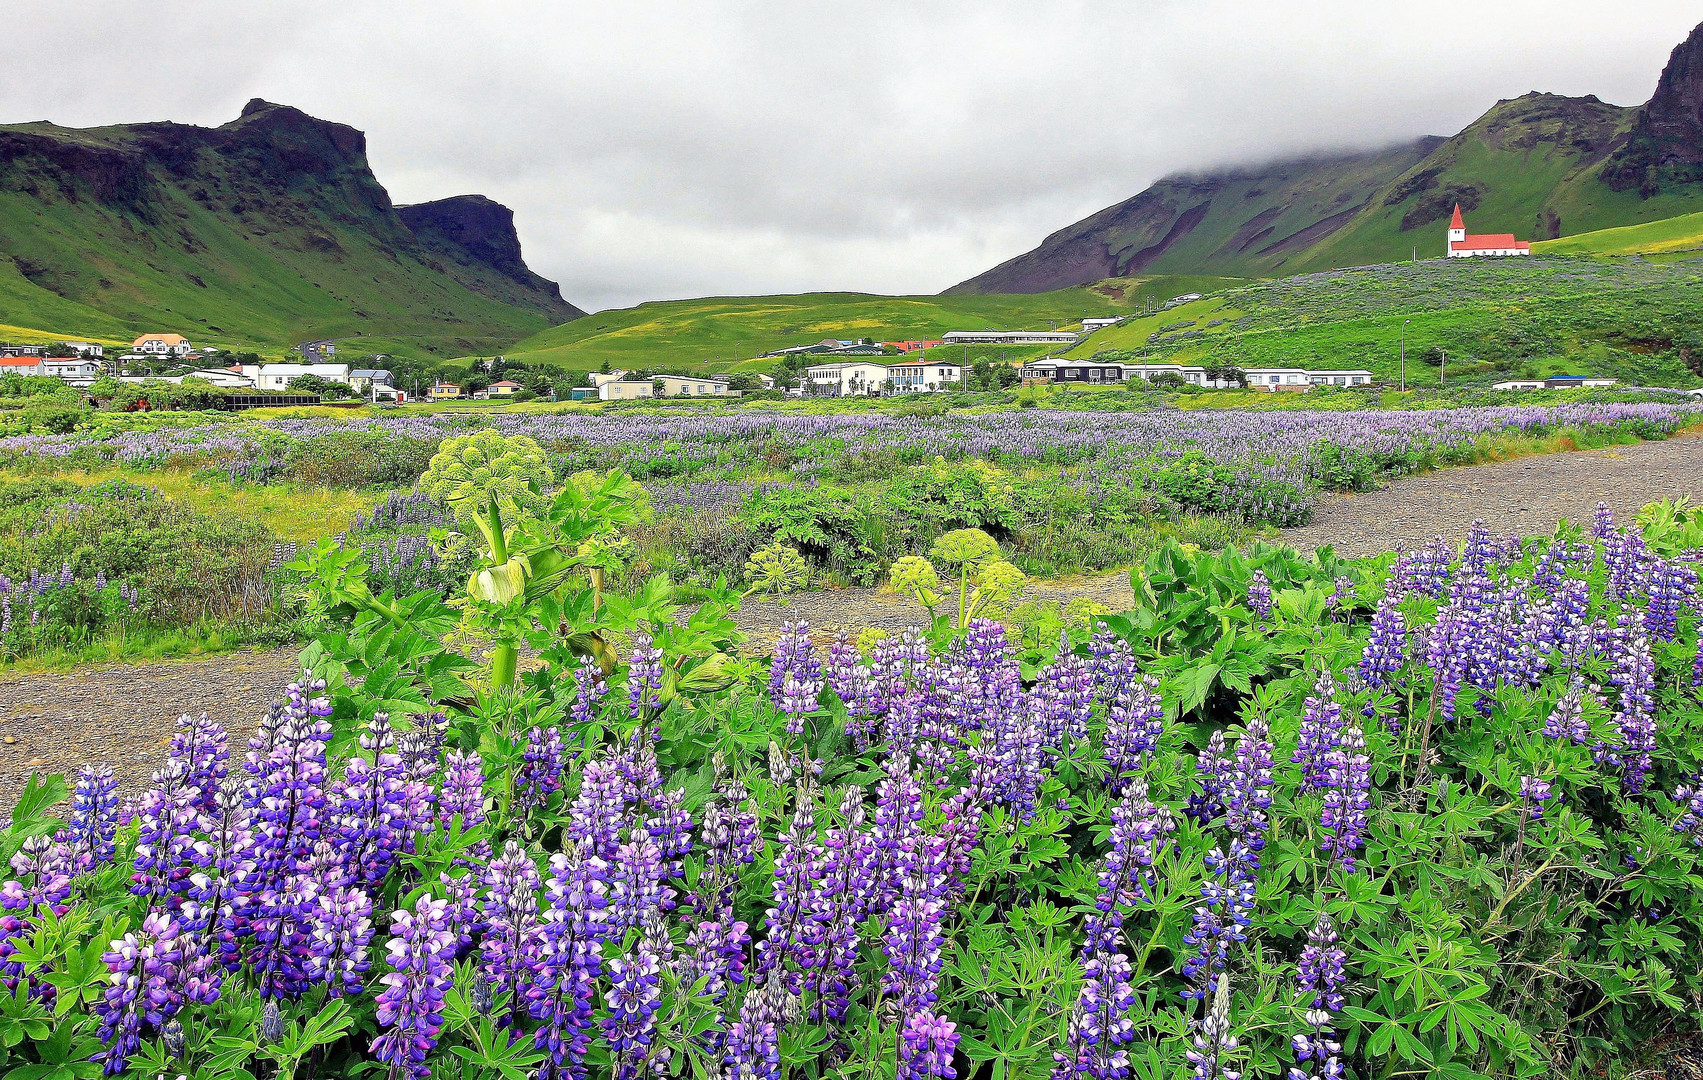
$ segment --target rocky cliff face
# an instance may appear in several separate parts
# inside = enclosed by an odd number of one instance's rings
[[[1685,42],[1675,48],[1650,101],[1643,107],[1625,147],[1609,162],[1602,173],[1604,181],[1617,190],[1638,189],[1646,199],[1660,193],[1668,186],[1703,182],[1703,25],[1699,25]]]
[[[560,298],[558,286],[533,273],[524,261],[512,210],[482,195],[464,195],[398,208],[401,219],[421,242],[432,250],[461,262],[485,266],[521,285]],[[576,316],[584,313],[573,307]]]

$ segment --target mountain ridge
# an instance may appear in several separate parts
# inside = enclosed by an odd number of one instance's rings
[[[51,317],[54,330],[97,332],[200,321],[215,335],[272,343],[367,334],[415,336],[449,351],[510,341],[584,314],[524,264],[511,210],[482,196],[461,196],[398,208],[370,168],[362,131],[256,98],[232,122],[211,128],[168,121],[78,129],[42,122],[0,127],[0,323],[29,326]]]

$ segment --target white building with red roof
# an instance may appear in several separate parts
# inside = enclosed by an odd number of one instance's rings
[[[1530,243],[1518,240],[1511,234],[1468,235],[1460,206],[1456,204],[1448,232],[1447,258],[1528,256],[1532,253]]]

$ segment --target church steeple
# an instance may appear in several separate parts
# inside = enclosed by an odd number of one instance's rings
[[[1465,243],[1467,235],[1463,216],[1460,205],[1456,203],[1447,236],[1448,240],[1446,254],[1453,254],[1456,245]]]

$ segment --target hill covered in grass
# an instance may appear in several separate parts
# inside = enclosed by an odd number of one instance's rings
[[[631,308],[602,311],[529,337],[504,352],[514,360],[575,370],[593,370],[607,363],[613,368],[723,369],[761,353],[833,338],[887,340],[936,339],[951,330],[1066,329],[1089,317],[1125,314],[1187,292],[1206,292],[1242,283],[1234,279],[1189,276],[1165,276],[1102,281],[1091,286],[1030,295],[974,296],[886,296],[858,293],[823,293],[746,297],[719,297],[645,303]],[[983,355],[1016,358],[1020,350],[972,350],[971,360]]]
[[[1628,255],[1652,255],[1703,250],[1703,211],[1633,226],[1601,230],[1533,244],[1534,252],[1546,254],[1591,254],[1611,256]]]
[[[510,210],[476,195],[398,208],[369,169],[362,132],[256,99],[230,124],[211,129],[168,122],[73,130],[44,122],[0,127],[0,323],[68,336],[102,336],[126,340],[147,330],[171,330],[200,341],[283,345],[307,339],[368,336],[406,339],[423,348],[448,354],[489,351],[582,313],[525,265]]]
[[[1447,219],[1458,202],[1475,233],[1511,232],[1538,241],[1703,212],[1703,119],[1696,106],[1703,97],[1703,29],[1702,25],[1674,52],[1650,102],[1639,108],[1620,107],[1595,98],[1535,93],[1498,103],[1467,128],[1448,139],[1433,137],[1369,153],[1312,157],[1264,167],[1169,177],[1128,200],[1054,233],[1034,249],[952,288],[953,293],[1025,292],[1063,288],[1110,275],[1137,273],[1194,273],[1266,277],[1442,254]]]
[[[1248,367],[1365,368],[1392,381],[1398,378],[1405,339],[1409,385],[1436,385],[1445,373],[1450,381],[1491,381],[1518,373],[1545,374],[1568,372],[1611,376],[1642,385],[1691,387],[1703,384],[1703,259],[1536,257],[1504,260],[1433,260],[1327,271],[1238,286],[1162,314],[1132,320],[1090,336],[1070,354],[1155,362]]]

